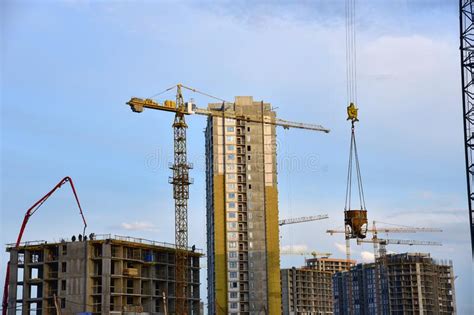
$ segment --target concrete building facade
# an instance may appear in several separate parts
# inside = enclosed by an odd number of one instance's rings
[[[336,273],[333,278],[334,310],[335,315],[349,314],[348,310],[350,306],[349,296],[352,294],[351,301],[354,313],[360,315],[364,314],[371,315],[386,315],[390,314],[388,306],[387,280],[382,277],[378,283],[376,279],[377,275],[376,268],[380,267],[373,264],[359,264],[351,268],[351,272],[344,271]],[[349,281],[351,281],[352,291],[348,292]],[[351,276],[351,280],[347,279]]]
[[[36,242],[23,244],[19,249],[12,246],[6,248],[10,253],[9,309],[8,314],[56,314],[54,296],[63,314],[76,314],[82,312],[89,312],[93,314],[126,314],[130,313],[151,314],[164,314],[165,305],[163,296],[165,296],[168,314],[174,314],[175,306],[175,254],[174,245],[128,237],[105,235],[99,235],[87,240],[63,241],[58,243]],[[200,314],[199,269],[199,260],[203,253],[196,251],[189,251],[188,296],[189,314]]]
[[[352,285],[352,303],[355,314],[401,314],[456,314],[453,267],[450,261],[437,262],[428,255],[430,254],[410,253],[392,254],[379,259],[377,263],[365,264],[360,264],[352,268],[350,272],[339,272],[333,277],[334,293],[334,314],[349,314],[349,281]],[[377,274],[381,276],[377,282]]]
[[[206,130],[207,239],[208,267],[208,314],[280,314],[281,308],[278,208],[276,145],[276,131],[274,125],[244,121],[246,119],[234,119],[215,117],[209,117]],[[218,110],[240,116],[271,120],[276,116],[269,103],[254,102],[252,97],[241,97],[235,97],[235,103],[209,104],[209,109]]]
[[[337,272],[348,270],[350,266],[354,266],[357,262],[354,260],[341,259],[333,258],[323,257],[321,258],[315,258],[305,259],[306,268],[316,270],[329,272],[333,274]]]
[[[314,270],[303,268],[294,268],[281,270],[282,294],[282,313],[285,315],[292,315],[333,314],[332,272]]]
[[[305,314],[333,314],[333,289],[332,276],[337,272],[346,270],[351,266],[355,265],[355,261],[352,260],[348,262],[346,259],[336,259],[325,257],[319,258],[311,258],[305,260],[305,266],[300,268],[282,269],[281,274],[282,300],[282,311],[284,315]]]

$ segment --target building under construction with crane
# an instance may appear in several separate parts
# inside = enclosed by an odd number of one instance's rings
[[[390,254],[377,260],[386,260],[382,263],[359,264],[348,271],[342,271],[335,274],[333,279],[334,291],[334,315],[352,314],[348,311],[351,304],[356,314],[367,314],[371,315],[386,314],[456,314],[454,282],[455,278],[451,261],[437,261],[431,258],[429,254],[413,253],[405,253],[403,254]],[[376,280],[380,276],[380,281]]]
[[[97,235],[90,234],[89,238],[81,236],[55,243],[41,241],[22,243],[19,247],[13,244],[6,247],[10,254],[10,269],[8,307],[7,315],[22,314],[135,314],[176,314],[175,272],[176,268],[175,245],[130,237],[107,235]],[[201,251],[190,248],[187,252],[187,314],[200,314],[200,273],[199,260],[202,255]]]

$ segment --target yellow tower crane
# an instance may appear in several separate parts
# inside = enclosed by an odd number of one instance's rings
[[[329,133],[330,130],[319,125],[294,122],[276,118],[239,115],[225,111],[226,101],[182,84],[178,84],[165,90],[162,93],[172,90],[176,87],[176,100],[166,100],[162,104],[150,98],[144,98],[132,97],[126,104],[130,106],[133,112],[141,113],[145,108],[170,112],[175,114],[173,125],[174,133],[174,162],[171,167],[174,175],[168,180],[173,186],[173,197],[175,201],[175,229],[176,263],[176,315],[183,315],[188,314],[187,297],[187,281],[186,277],[187,273],[188,229],[188,213],[189,185],[192,184],[192,180],[189,176],[189,171],[192,167],[187,160],[186,131],[188,127],[185,120],[185,116],[194,114],[199,115],[232,119],[239,119],[248,122],[254,122],[273,125],[280,126],[286,129],[293,128]],[[206,109],[199,108],[191,102],[185,102],[182,93],[183,88],[185,89],[223,102],[222,110]]]

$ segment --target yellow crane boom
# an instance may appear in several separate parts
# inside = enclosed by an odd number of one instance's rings
[[[293,128],[324,132],[328,134],[331,130],[320,125],[290,121],[277,118],[273,119],[269,117],[264,117],[262,122],[261,117],[257,117],[245,115],[239,115],[221,110],[214,110],[199,108],[194,104],[190,102],[185,103],[185,107],[177,107],[175,102],[168,100],[160,104],[154,100],[150,99],[144,99],[136,97],[132,97],[126,104],[129,105],[134,112],[142,112],[144,108],[166,111],[183,114],[184,115],[191,115],[195,114],[198,115],[219,117],[231,119],[240,119],[249,122],[262,123],[273,125],[280,126],[286,129]],[[231,103],[223,102],[223,108]]]

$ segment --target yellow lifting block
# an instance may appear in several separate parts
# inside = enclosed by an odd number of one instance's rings
[[[351,102],[349,106],[347,108],[347,112],[348,116],[347,120],[351,120],[352,122],[359,121],[358,118],[358,108],[356,108],[355,104]]]

